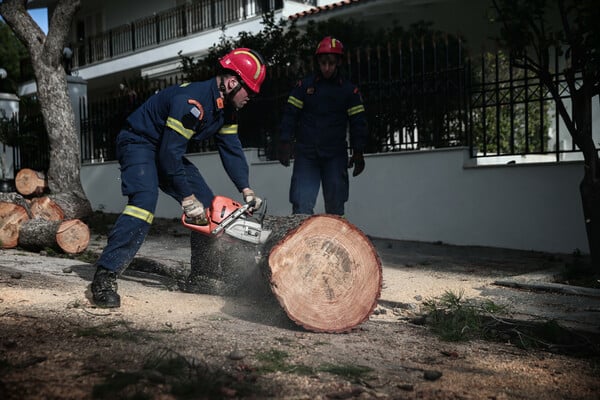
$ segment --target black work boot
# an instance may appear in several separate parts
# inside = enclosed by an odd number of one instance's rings
[[[96,306],[103,308],[115,308],[120,307],[120,297],[117,291],[117,274],[111,271],[98,266],[91,285],[91,291],[93,296],[93,300]]]

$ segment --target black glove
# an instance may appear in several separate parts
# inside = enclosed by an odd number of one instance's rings
[[[348,168],[352,168],[354,165],[354,168],[352,176],[355,177],[362,173],[365,167],[365,163],[362,151],[354,151],[348,163]]]
[[[283,141],[279,143],[277,154],[278,158],[278,159],[282,165],[287,167],[290,165],[291,151],[291,146],[290,142],[286,141]]]

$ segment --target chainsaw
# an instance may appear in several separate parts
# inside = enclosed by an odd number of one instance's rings
[[[187,228],[207,236],[212,236],[217,237],[222,235],[223,233],[231,237],[254,244],[264,244],[272,231],[264,230],[262,226],[262,222],[266,213],[266,200],[263,201],[262,212],[258,213],[250,213],[250,209],[256,204],[252,201],[243,205],[225,196],[216,196],[213,200],[210,208],[206,209],[206,221],[202,224],[195,223],[193,219],[186,216],[184,212],[182,216],[182,223]]]

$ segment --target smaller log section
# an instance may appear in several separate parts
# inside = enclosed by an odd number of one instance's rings
[[[0,247],[4,249],[13,248],[18,245],[21,224],[30,219],[26,209],[22,206],[13,203],[5,202],[0,202]]]
[[[25,196],[39,196],[45,192],[47,188],[47,180],[45,174],[42,172],[26,168],[22,168],[17,174],[15,178],[15,185],[17,192]]]
[[[18,244],[27,249],[38,251],[48,247],[57,249],[69,254],[76,254],[82,252],[88,247],[90,239],[90,234],[89,227],[80,220],[50,221],[37,218],[26,221],[21,225]]]

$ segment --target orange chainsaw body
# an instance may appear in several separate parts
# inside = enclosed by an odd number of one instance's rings
[[[233,200],[233,199],[223,196],[215,196],[213,200],[210,208],[206,209],[206,215],[209,223],[205,225],[199,225],[192,223],[183,213],[182,218],[182,222],[185,227],[203,234],[210,236],[212,233],[224,219],[242,206],[242,204]]]

